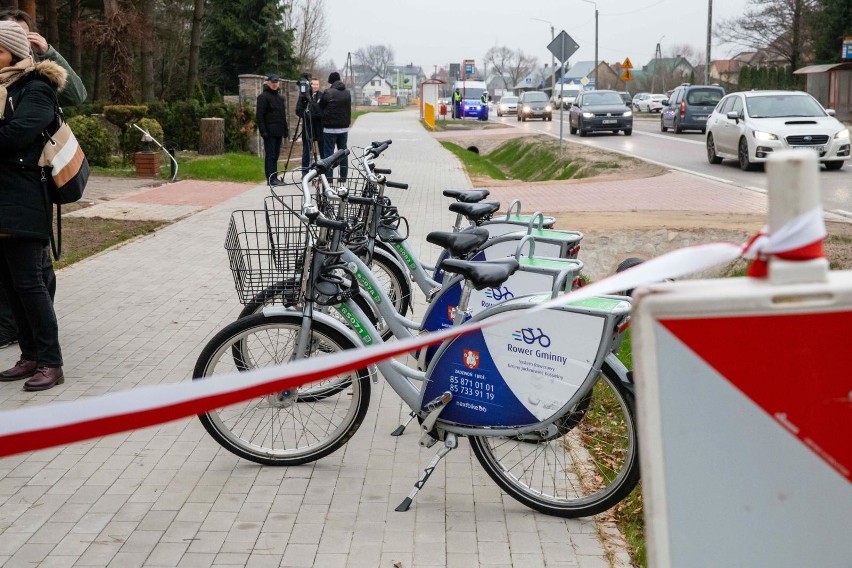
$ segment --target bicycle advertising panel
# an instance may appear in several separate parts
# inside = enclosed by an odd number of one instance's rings
[[[597,371],[606,352],[605,343],[612,339],[605,333],[607,312],[618,313],[629,308],[629,302],[607,298],[595,298],[569,307],[552,309],[537,314],[534,322],[513,321],[496,324],[454,339],[438,352],[435,363],[429,371],[422,401],[427,402],[448,390],[454,397],[441,414],[441,420],[468,426],[525,426],[547,420],[563,408]],[[521,302],[538,302],[550,299],[548,295],[505,302],[505,308]]]
[[[852,567],[852,524],[852,376],[847,358],[833,348],[846,337],[852,317],[852,272],[830,272],[826,282],[799,284],[776,284],[744,278],[662,284],[638,294],[633,339],[637,381],[638,417],[650,565],[662,568],[685,566],[693,568],[728,566]]]

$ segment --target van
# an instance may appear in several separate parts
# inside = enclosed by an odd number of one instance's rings
[[[456,109],[454,104],[452,110],[452,115],[453,119],[465,117],[474,117],[479,118],[481,113],[485,113],[487,109],[487,105],[484,109],[481,100],[481,95],[487,91],[487,84],[483,81],[477,81],[469,80],[467,81],[456,81],[453,86],[453,94],[457,88],[462,95],[461,107],[459,110],[459,116],[456,116]],[[451,95],[450,100],[453,100]]]
[[[717,85],[697,85],[683,84],[673,90],[668,101],[663,101],[663,108],[661,112],[661,131],[666,132],[670,127],[676,133],[681,133],[685,130],[698,130],[705,134],[707,120],[720,100],[725,96],[725,90]]]
[[[581,91],[582,87],[578,85],[567,85],[557,84],[557,89],[552,98],[551,101],[554,108],[558,108],[561,99],[562,108],[566,110],[570,108]]]

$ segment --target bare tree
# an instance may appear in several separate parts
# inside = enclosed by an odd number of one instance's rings
[[[189,63],[186,90],[187,96],[191,96],[194,86],[198,79],[199,62],[202,39],[202,25],[204,16],[205,0],[194,0],[189,56]]]
[[[354,57],[359,64],[368,68],[374,75],[385,76],[388,66],[393,64],[394,60],[394,54],[393,50],[390,46],[380,45],[369,45],[364,48],[360,48],[354,53]]]
[[[294,30],[294,47],[295,55],[304,71],[313,72],[317,71],[318,59],[327,40],[327,25],[325,0],[296,0],[286,14],[285,27]]]
[[[818,0],[748,0],[747,8],[741,16],[721,21],[715,28],[715,35],[724,42],[752,49],[763,49],[787,61],[794,70],[799,68],[810,41],[810,32],[807,20],[817,7]]]
[[[666,52],[666,56],[671,58],[682,57],[688,61],[691,65],[695,66],[703,64],[705,60],[705,53],[704,51],[689,44],[674,44],[667,47]]]
[[[525,55],[521,49],[513,50],[505,46],[493,46],[486,53],[483,60],[485,65],[490,65],[494,73],[502,78],[506,89],[511,89],[527,75],[537,67],[538,63],[535,57]]]

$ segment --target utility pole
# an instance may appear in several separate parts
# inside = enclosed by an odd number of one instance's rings
[[[710,73],[711,51],[711,41],[712,19],[713,0],[708,0],[707,36],[706,43],[705,71],[704,76],[704,84],[710,84]]]
[[[592,0],[581,0],[585,2],[592,4],[595,8],[595,56],[594,69],[595,89],[600,89],[598,81],[598,33],[599,13],[597,8],[597,4]]]
[[[551,93],[551,98],[555,95],[555,55],[552,54],[551,72],[552,76]],[[553,23],[549,21],[537,18],[530,18],[533,20],[540,21],[546,23],[550,25],[551,37],[552,42],[555,37],[555,29]]]
[[[651,90],[653,94],[657,91],[655,89],[656,85],[656,80],[659,70],[661,55],[661,41],[665,36],[663,35],[658,41],[656,45],[654,60],[655,59],[654,71],[652,77],[652,85]]]

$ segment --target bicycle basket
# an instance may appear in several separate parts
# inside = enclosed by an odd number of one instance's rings
[[[284,213],[265,210],[239,210],[232,213],[225,244],[236,289],[240,302],[244,304],[259,303],[292,303],[299,300],[306,245],[306,231],[300,220],[295,227],[274,230],[270,220],[279,225]]]

